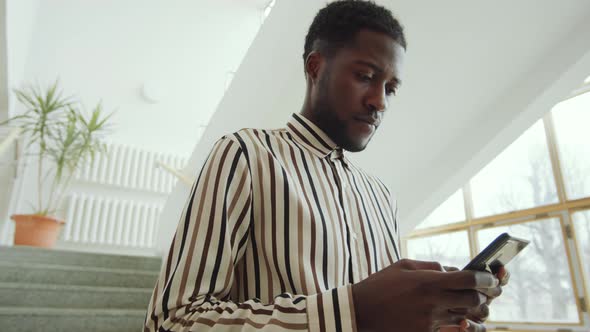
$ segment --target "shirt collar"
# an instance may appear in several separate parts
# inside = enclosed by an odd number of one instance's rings
[[[293,113],[287,124],[287,130],[293,137],[293,139],[305,147],[318,157],[323,158],[330,155],[331,159],[341,159],[344,157],[342,148],[338,147],[329,137],[328,135],[308,119],[302,115]]]

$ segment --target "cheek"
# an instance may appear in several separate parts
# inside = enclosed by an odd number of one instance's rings
[[[332,99],[335,105],[339,106],[340,110],[341,108],[347,109],[358,110],[362,102],[363,95],[366,88],[363,83],[350,79],[343,79],[338,81],[333,87]]]

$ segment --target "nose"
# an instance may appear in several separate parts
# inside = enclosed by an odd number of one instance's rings
[[[387,108],[387,97],[385,89],[382,85],[379,87],[375,87],[371,89],[367,97],[366,102],[367,106],[370,110],[379,111],[385,111]]]

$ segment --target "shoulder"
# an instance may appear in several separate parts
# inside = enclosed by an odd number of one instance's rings
[[[279,129],[266,129],[244,128],[235,132],[224,135],[217,141],[228,141],[238,145],[243,152],[247,153],[254,153],[261,148],[265,149],[269,143],[267,143],[271,140],[281,139],[287,130],[283,128]]]

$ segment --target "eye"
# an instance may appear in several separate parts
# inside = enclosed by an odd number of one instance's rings
[[[358,79],[364,82],[369,82],[374,78],[370,75],[365,73],[357,73],[357,75]]]
[[[386,88],[386,94],[387,96],[396,95],[397,92],[395,88]]]

